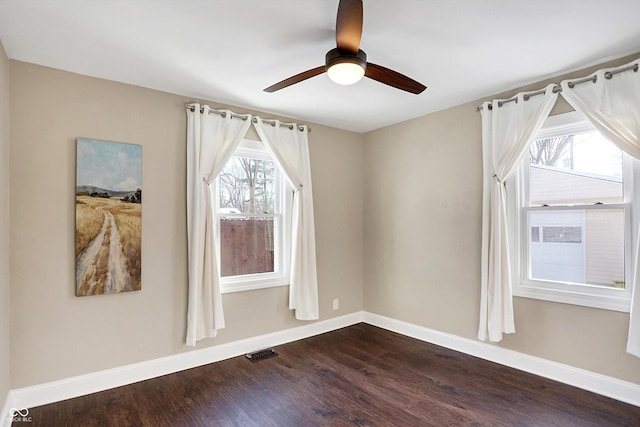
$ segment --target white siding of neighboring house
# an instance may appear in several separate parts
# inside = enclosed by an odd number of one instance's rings
[[[620,210],[590,210],[586,212],[585,225],[586,258],[587,262],[586,271],[586,283],[608,284],[613,285],[612,280],[624,281],[624,275],[624,212]]]
[[[621,179],[581,173],[565,169],[560,169],[544,166],[532,165],[530,169],[530,186],[531,190],[530,199],[532,205],[544,203],[553,204],[574,204],[578,203],[591,204],[597,202],[620,202],[623,196]],[[618,195],[618,201],[611,197],[612,193]]]

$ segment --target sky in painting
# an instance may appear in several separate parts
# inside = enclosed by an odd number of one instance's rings
[[[107,190],[122,191],[134,191],[141,186],[142,174],[141,167],[142,147],[138,145],[110,142],[78,138],[77,143],[77,186],[90,185]]]

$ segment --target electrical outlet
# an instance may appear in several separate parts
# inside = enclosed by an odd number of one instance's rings
[[[335,299],[333,299],[333,310],[338,310],[339,308],[339,299],[337,298]]]

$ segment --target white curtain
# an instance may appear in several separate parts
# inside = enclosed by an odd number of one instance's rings
[[[315,237],[313,198],[308,143],[308,131],[305,126],[289,125],[283,125],[277,120],[266,123],[257,116],[254,120],[254,126],[259,136],[285,175],[294,192],[292,218],[292,237],[289,308],[295,310],[295,317],[300,320],[314,320],[319,318]]]
[[[478,336],[479,340],[501,341],[503,333],[515,333],[514,323],[507,222],[505,182],[515,171],[520,160],[547,117],[557,98],[557,94],[553,90],[553,85],[549,85],[543,94],[530,95],[525,93],[518,94],[515,100],[496,100],[484,103],[482,110],[483,177],[483,220],[482,237],[480,322]]]
[[[214,218],[210,186],[231,156],[251,124],[251,115],[240,118],[228,111],[213,112],[207,105],[203,107],[202,112],[199,104],[190,104],[187,109],[187,196],[188,274],[189,278],[187,328],[186,345],[195,346],[196,342],[207,337],[215,337],[218,330],[224,328],[224,319],[220,289]]]
[[[640,74],[638,67],[640,60],[617,68],[600,70],[595,75],[595,83],[589,82],[573,85],[568,80],[561,83],[563,97],[573,106],[575,110],[580,112],[606,137],[621,149],[640,160]],[[637,238],[636,263],[633,285],[632,307],[631,308],[627,352],[640,357],[640,291],[639,287],[640,271],[640,232]],[[634,177],[634,184],[640,184],[638,177]]]

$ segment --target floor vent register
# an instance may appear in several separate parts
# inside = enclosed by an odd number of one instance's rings
[[[255,362],[276,356],[279,354],[272,349],[273,348],[267,348],[269,349],[265,349],[249,353],[245,355],[247,359],[248,359],[253,362]]]

